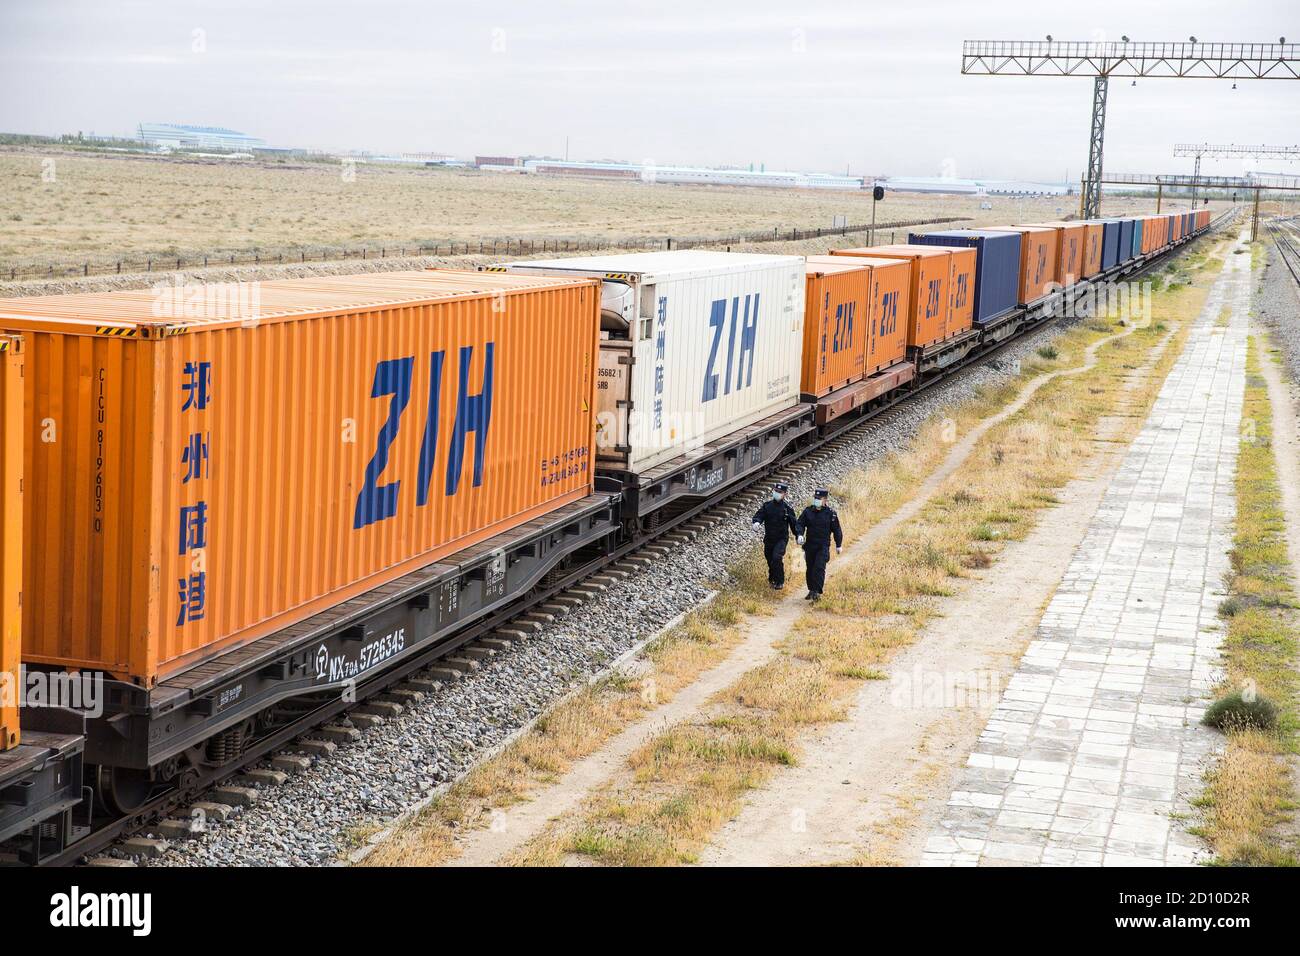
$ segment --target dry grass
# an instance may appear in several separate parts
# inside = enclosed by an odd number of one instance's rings
[[[95,155],[64,150],[9,147],[0,149],[0,263],[31,260],[61,262],[155,255],[159,258],[260,250],[271,253],[315,245],[380,247],[501,237],[574,237],[593,238],[728,235],[773,228],[830,226],[835,215],[846,215],[851,223],[870,222],[870,194],[569,180],[498,173],[400,166],[358,165],[353,182],[344,180],[340,164],[293,161],[228,162],[164,157]],[[1073,197],[1027,200],[988,197],[891,194],[879,208],[880,220],[905,221],[940,216],[964,216],[979,224],[1006,223],[1055,218],[1077,211]],[[1149,202],[1110,198],[1108,214],[1149,210]],[[42,160],[54,159],[55,182],[42,181]]]
[[[533,727],[501,753],[479,765],[400,828],[366,860],[366,865],[439,865],[455,857],[455,834],[491,825],[493,813],[529,798],[536,789],[556,780],[577,761],[595,751],[612,736],[659,705],[670,701],[676,692],[723,658],[738,640],[737,623],[746,615],[762,614],[772,604],[764,569],[751,559],[736,569],[736,583],[705,607],[688,615],[677,627],[648,645],[642,656],[648,668],[636,675],[614,674],[582,690],[544,715]]]
[[[650,668],[635,678],[611,677],[567,700],[501,754],[478,767],[395,833],[366,860],[367,865],[437,865],[455,857],[455,833],[490,825],[493,812],[527,798],[548,783],[722,659],[738,641],[744,616],[765,613],[773,602],[761,556],[754,554],[729,570],[736,583],[710,605],[649,646],[643,655]],[[876,665],[886,662],[893,649],[908,643],[925,619],[923,609],[912,607],[907,617],[882,613],[845,626],[843,618],[822,621],[806,615],[787,641],[781,670],[761,670],[739,681],[730,693],[733,706],[752,698],[756,710],[770,709],[781,723],[795,727],[840,717],[845,695],[858,681],[884,677]],[[1013,398],[1019,387],[1007,385],[924,423],[907,451],[892,456],[839,491],[839,506],[851,540],[897,509],[946,456],[952,439]],[[679,827],[674,839],[642,819],[618,840],[603,837],[596,831],[566,834],[562,843],[552,833],[521,856],[528,862],[557,861],[570,852],[589,852],[608,861],[677,862],[677,845],[714,831],[734,808],[734,803],[710,803],[697,815],[702,803],[676,795],[652,819]],[[683,754],[727,759],[707,778],[710,785],[740,793],[761,779],[761,768],[792,753],[787,743],[747,717],[737,722],[722,714],[706,730],[724,732],[723,747],[702,747],[700,733],[684,734],[665,749],[651,747],[633,759],[643,780],[650,782],[661,767],[683,767]],[[1116,330],[1110,323],[1088,323],[1057,365],[1074,363],[1085,344]],[[604,815],[637,820],[640,810],[614,802],[604,804]],[[982,539],[966,551],[968,566],[985,566],[988,551]],[[821,672],[813,680],[796,671],[801,663],[815,663]],[[972,501],[960,488],[951,496],[958,505]],[[1035,374],[1042,366],[1026,364],[1025,375]],[[790,701],[774,706],[787,693]]]
[[[1285,525],[1272,442],[1272,412],[1265,380],[1259,375],[1259,342],[1253,337],[1249,341],[1243,423],[1236,480],[1237,511],[1228,599],[1220,609],[1228,623],[1223,645],[1225,677],[1218,694],[1219,698],[1246,689],[1275,704],[1280,716],[1276,732],[1228,728],[1226,750],[1207,775],[1207,789],[1198,804],[1205,817],[1201,832],[1209,839],[1219,862],[1236,865],[1295,865],[1297,858],[1297,837],[1288,827],[1296,800],[1287,764],[1297,745],[1297,640],[1293,573],[1286,554]]]
[[[605,865],[668,865],[694,862],[711,836],[740,810],[745,795],[781,768],[798,761],[807,728],[842,719],[861,680],[876,679],[897,649],[912,642],[937,610],[934,598],[950,593],[971,568],[994,560],[1002,540],[1022,537],[1033,524],[1035,511],[1054,503],[1054,491],[1074,475],[1092,448],[1091,438],[1101,416],[1125,408],[1135,417],[1149,407],[1180,348],[1166,348],[1148,379],[1126,391],[1120,387],[1131,371],[1150,359],[1166,322],[1181,329],[1204,301],[1204,289],[1185,287],[1159,296],[1155,307],[1162,324],[1115,340],[1100,350],[1097,368],[1048,383],[1025,409],[985,434],[962,467],[916,517],[831,580],[822,603],[803,614],[773,660],[743,675],[703,713],[650,741],[630,759],[624,775],[593,796],[575,816],[550,827],[511,862],[553,866],[577,855]],[[1005,404],[1042,366],[1028,362],[1019,380],[952,411],[954,421],[933,421],[922,429],[922,439],[909,450],[850,477],[839,491],[847,525],[870,509],[878,489],[904,485],[901,475],[925,474],[948,450],[937,435],[960,435]],[[1103,323],[1087,323],[1061,337],[1057,366],[1081,365],[1084,349],[1115,331]],[[889,862],[889,855],[870,851],[854,862]]]

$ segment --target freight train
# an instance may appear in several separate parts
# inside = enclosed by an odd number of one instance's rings
[[[1090,284],[1130,275],[1211,226],[1206,212],[915,234],[908,244],[843,249],[813,257],[686,251],[522,261],[471,272],[433,270],[0,300],[0,667],[0,856],[21,863],[71,860],[109,825],[145,822],[169,793],[177,805],[242,762],[277,748],[386,683],[485,633],[837,432],[1034,326]]]

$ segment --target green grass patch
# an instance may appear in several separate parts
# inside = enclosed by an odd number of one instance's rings
[[[1226,676],[1203,720],[1227,735],[1227,749],[1207,774],[1207,790],[1199,805],[1206,819],[1200,830],[1211,843],[1220,863],[1234,865],[1294,865],[1297,861],[1295,838],[1288,826],[1295,801],[1287,762],[1297,746],[1297,639],[1293,572],[1287,558],[1284,515],[1272,445],[1272,411],[1265,381],[1260,374],[1260,343],[1252,336],[1248,343],[1247,376],[1236,482],[1237,512],[1227,596],[1217,610],[1227,627],[1222,649]]]

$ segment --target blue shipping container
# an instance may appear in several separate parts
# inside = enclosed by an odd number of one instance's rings
[[[1118,261],[1120,230],[1120,224],[1118,220],[1101,220],[1104,227],[1102,246],[1102,262],[1101,267],[1103,271],[1108,270],[1115,266]]]
[[[986,230],[949,230],[921,235],[913,234],[909,236],[909,244],[944,246],[972,247],[978,250],[973,294],[973,320],[977,325],[986,323],[1014,309],[1018,301],[1021,234]]]
[[[1132,256],[1133,237],[1135,221],[1131,219],[1122,219],[1120,223],[1120,230],[1118,259],[1119,263],[1127,262]]]
[[[1144,219],[1135,219],[1134,224],[1133,233],[1132,256],[1135,257],[1142,255],[1142,250],[1144,223]]]

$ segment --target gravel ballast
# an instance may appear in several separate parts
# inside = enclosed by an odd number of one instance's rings
[[[1272,241],[1266,241],[1267,259],[1255,289],[1255,313],[1268,330],[1275,346],[1279,348],[1291,382],[1300,384],[1300,288],[1282,259],[1282,255]],[[1300,386],[1292,385],[1293,396]]]
[[[405,712],[365,731],[359,743],[344,746],[281,785],[261,787],[256,804],[235,810],[224,823],[209,822],[207,832],[174,844],[160,857],[138,862],[160,866],[321,865],[334,863],[354,847],[358,830],[382,826],[437,788],[463,775],[477,760],[574,689],[606,670],[615,659],[706,599],[732,562],[758,545],[746,515],[723,522],[610,587],[606,592],[408,708]],[[1059,322],[1008,346],[996,357],[904,404],[886,421],[866,425],[822,463],[800,469],[791,482],[791,500],[799,505],[819,486],[835,487],[849,472],[904,446],[925,418],[1019,373],[1020,360],[1064,331]]]

